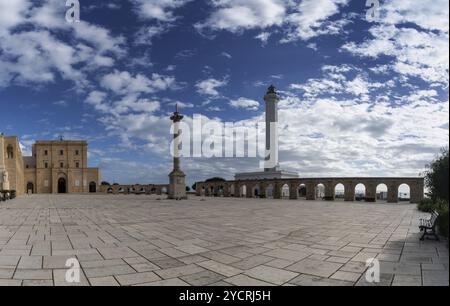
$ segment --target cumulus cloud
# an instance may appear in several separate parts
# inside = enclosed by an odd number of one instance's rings
[[[448,86],[448,76],[449,62],[448,58],[449,48],[448,20],[449,14],[448,1],[443,0],[435,1],[428,0],[417,3],[397,0],[393,0],[384,4],[380,7],[381,15],[377,23],[370,28],[371,38],[366,39],[362,42],[348,42],[341,48],[352,54],[362,57],[380,58],[382,56],[389,56],[392,60],[383,66],[383,71],[392,71],[407,77],[420,78],[429,83],[437,83],[444,87]]]
[[[131,0],[136,7],[136,11],[141,17],[145,19],[156,20],[165,22],[172,21],[176,18],[173,11],[183,6],[192,0]]]
[[[172,88],[176,85],[175,78],[168,76],[163,76],[156,73],[152,73],[151,79],[141,74],[132,75],[127,71],[121,71],[115,70],[115,71],[106,75],[102,77],[100,83],[103,88],[110,90],[117,94],[147,93],[165,90]]]
[[[242,98],[240,98],[236,100],[231,100],[229,104],[231,107],[236,108],[240,108],[252,110],[257,110],[259,107],[259,102],[254,100],[241,97]]]
[[[219,80],[212,78],[211,78],[204,80],[200,81],[196,84],[197,90],[197,92],[203,95],[213,96],[215,97],[220,95],[220,94],[217,89],[218,88],[226,86],[229,82],[226,80]]]
[[[233,32],[240,31],[244,29],[259,28],[264,28],[276,25],[280,25],[283,21],[286,11],[285,5],[282,0],[222,0],[218,1],[213,1],[212,3],[215,9],[209,18],[205,22],[196,25],[197,29],[210,28],[216,30],[227,30]]]
[[[347,5],[350,0],[304,0],[300,1],[296,0],[220,0],[222,1],[212,1],[213,11],[206,21],[196,25],[197,29],[202,32],[206,29],[214,31],[225,30],[236,33],[251,29],[259,29],[264,30],[254,38],[261,40],[265,44],[274,31],[273,30],[282,32],[284,36],[282,42],[298,40],[307,40],[320,35],[329,34],[337,34],[343,32],[343,27],[349,23],[349,19],[342,18],[332,21],[328,19],[338,14],[341,8]]]

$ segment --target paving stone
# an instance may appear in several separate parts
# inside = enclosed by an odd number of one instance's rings
[[[19,269],[39,269],[43,268],[43,263],[42,265],[43,260],[41,256],[22,256],[19,263],[18,268]]]
[[[242,273],[242,270],[235,268],[231,266],[210,260],[210,261],[201,262],[196,265],[198,265],[204,268],[220,274],[229,277]]]
[[[208,285],[219,282],[225,278],[223,275],[207,270],[200,272],[180,277],[182,280],[188,283],[193,286],[203,286]]]
[[[358,281],[358,280],[361,276],[361,274],[352,272],[341,271],[339,270],[330,277],[331,279],[335,279],[347,281],[352,282],[354,283]]]
[[[182,276],[188,275],[204,271],[204,269],[194,264],[189,264],[191,265],[188,265],[177,267],[166,269],[160,270],[156,270],[155,273],[158,274],[161,278],[165,279],[176,278]]]
[[[250,277],[246,275],[241,274],[223,280],[227,283],[237,286],[256,286],[254,287],[263,286],[273,286],[273,284],[259,280]]]
[[[260,266],[252,268],[244,273],[249,276],[263,281],[272,283],[277,285],[281,285],[285,283],[299,275],[296,273],[280,269],[267,266]]]
[[[316,276],[303,274],[292,280],[289,283],[300,286],[309,286],[307,287],[316,286],[351,286],[354,284],[351,282],[334,279],[332,279]]]
[[[420,286],[422,285],[422,281],[420,276],[404,275],[395,275],[393,281],[392,286]]]
[[[114,277],[110,276],[107,276],[105,277],[89,278],[89,281],[92,286],[107,287],[115,286],[119,286],[119,284]]]
[[[172,287],[185,286],[189,286],[189,284],[183,281],[178,278],[174,278],[172,279],[161,280],[159,281],[147,283],[137,285],[139,286],[167,286]]]
[[[341,264],[328,262],[308,259],[303,260],[285,268],[288,270],[304,274],[308,274],[316,276],[329,277],[337,271],[343,265]]]
[[[14,279],[31,280],[53,280],[52,270],[48,269],[35,270],[25,269],[17,269],[14,274]]]
[[[124,275],[120,275],[116,276],[117,281],[123,286],[126,286],[139,284],[157,281],[162,279],[159,276],[152,272],[145,272],[143,273],[136,273]]]

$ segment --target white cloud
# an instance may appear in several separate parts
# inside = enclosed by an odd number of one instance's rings
[[[214,31],[221,30],[226,30],[232,32],[240,32],[251,29],[259,29],[264,30],[254,38],[261,40],[265,45],[273,32],[281,32],[284,36],[281,41],[286,42],[300,39],[307,40],[319,35],[332,34],[338,34],[343,31],[343,27],[349,23],[350,19],[339,19],[331,21],[328,19],[338,14],[341,8],[347,5],[350,0],[236,0],[219,0],[212,3],[214,9],[210,16],[205,22],[196,24],[196,28],[202,33],[206,28]]]
[[[296,12],[290,14],[287,18],[287,22],[292,28],[289,32],[286,41],[294,40],[298,39],[307,40],[319,35],[328,34],[336,34],[340,32],[342,28],[348,21],[342,20],[331,22],[325,22],[329,18],[335,15],[339,12],[340,8],[348,4],[349,0],[303,0],[298,4]]]
[[[255,35],[255,39],[256,39],[260,40],[263,44],[263,45],[267,44],[269,39],[271,35],[271,33],[267,32],[262,32],[256,36]]]
[[[136,12],[143,18],[152,20],[156,20],[160,21],[165,22],[173,21],[176,17],[174,15],[174,10],[178,9],[186,4],[192,0],[131,0],[136,6]]]
[[[231,100],[229,104],[230,104],[231,107],[236,108],[242,108],[252,110],[258,110],[260,104],[259,103],[259,102],[254,100],[241,97],[242,98],[240,98],[236,100]]]
[[[381,67],[383,72],[393,71],[404,77],[411,77],[420,78],[429,83],[437,83],[444,87],[448,87],[448,77],[449,61],[448,57],[449,49],[448,19],[449,15],[448,1],[444,0],[433,1],[429,0],[417,2],[393,0],[383,4],[380,8],[381,12],[379,20],[369,30],[371,37],[361,43],[349,42],[344,45],[342,49],[358,56],[363,57],[379,58],[386,55],[392,59]]]
[[[265,28],[276,25],[281,25],[286,12],[286,8],[283,0],[220,0],[211,2],[215,8],[214,12],[210,16],[205,23],[197,24],[196,27],[200,30],[204,28],[211,28],[215,30],[227,30],[233,32],[240,31],[244,29],[261,28]]]
[[[216,89],[227,85],[229,81],[225,80],[219,80],[212,78],[210,78],[205,80],[200,81],[196,84],[197,90],[197,92],[204,95],[215,96],[219,96],[219,92]]]
[[[103,76],[100,82],[101,86],[106,89],[110,90],[117,94],[146,93],[152,93],[158,91],[166,90],[175,87],[175,77],[164,76],[154,73],[152,74],[151,79],[141,74],[137,74],[136,76],[131,75],[128,71],[121,71],[115,70],[114,72]]]

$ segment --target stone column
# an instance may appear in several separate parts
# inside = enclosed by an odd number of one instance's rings
[[[398,203],[398,184],[394,183],[390,183],[388,186],[388,197],[387,202],[390,203]]]
[[[291,200],[297,200],[298,198],[298,184],[296,183],[291,183],[289,186],[289,195]]]
[[[306,185],[306,200],[315,200],[316,198],[315,186],[314,182],[308,182],[304,185]]]
[[[328,201],[334,201],[335,199],[335,191],[333,186],[333,182],[325,182],[325,200]]]
[[[274,199],[281,199],[282,195],[281,194],[281,189],[282,185],[279,183],[276,182],[272,185],[274,186],[273,195]]]
[[[367,202],[376,202],[376,184],[372,183],[368,183],[364,185],[366,186],[366,191],[365,200]]]
[[[413,203],[419,203],[424,197],[424,179],[422,178],[420,178],[416,183],[412,184],[410,184],[410,202]]]
[[[344,195],[345,201],[354,201],[355,199],[355,186],[353,183],[349,182],[350,183],[345,183],[344,186],[345,190],[344,191]]]
[[[182,171],[180,167],[180,133],[179,124],[184,117],[179,113],[177,104],[176,110],[172,117],[170,118],[173,122],[174,131],[173,138],[174,136],[173,148],[173,152],[174,156],[173,161],[173,170],[169,176],[170,181],[169,190],[169,199],[187,199],[185,180],[185,175]]]

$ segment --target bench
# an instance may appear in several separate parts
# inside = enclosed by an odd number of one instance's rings
[[[422,241],[424,240],[426,236],[434,236],[437,241],[439,241],[439,238],[436,232],[437,221],[439,216],[439,214],[435,211],[433,211],[429,219],[421,218],[419,221],[419,228],[422,233],[423,230],[423,234],[420,240]]]

